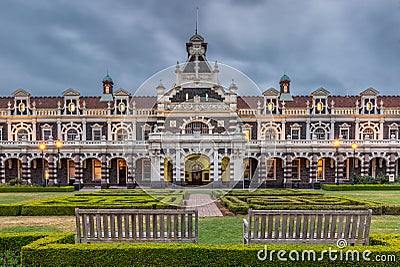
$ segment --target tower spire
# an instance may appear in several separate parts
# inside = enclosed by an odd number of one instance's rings
[[[198,33],[198,17],[199,9],[200,8],[196,7],[196,16],[195,31],[196,36]]]

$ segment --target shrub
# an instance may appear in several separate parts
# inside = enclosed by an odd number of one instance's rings
[[[19,186],[23,184],[23,180],[20,178],[16,178],[12,179],[7,183],[11,186],[19,185],[17,186]]]
[[[323,251],[327,249],[329,245],[312,245],[308,244],[296,245],[269,244],[267,248],[269,252],[275,251],[272,262],[269,258],[261,262],[257,257],[258,252],[265,249],[263,245],[246,246],[242,245],[205,245],[183,244],[89,244],[73,244],[73,234],[64,234],[57,236],[49,236],[34,242],[22,248],[22,266],[29,266],[184,266],[300,266],[372,266],[371,262],[364,259],[360,256],[360,260],[347,261],[341,260],[332,261],[326,254],[321,260],[311,261],[279,261],[276,253],[280,250],[290,251],[297,250],[301,256],[301,251],[313,249],[321,257]],[[400,235],[371,235],[370,240],[371,246],[360,246],[342,249],[345,255],[346,250],[356,249],[361,253],[366,250],[372,251],[369,257],[372,261],[375,255],[394,255],[396,260],[400,259]],[[398,261],[388,261],[383,266],[398,266]]]
[[[400,190],[400,185],[398,184],[367,184],[345,185],[343,184],[339,185],[327,184],[323,184],[322,187],[323,190],[332,191],[342,191],[363,190]]]

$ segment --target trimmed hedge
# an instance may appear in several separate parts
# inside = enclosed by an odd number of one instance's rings
[[[369,209],[373,209],[373,214],[378,215],[386,214],[387,215],[395,215],[400,214],[400,206],[391,205],[387,205],[369,201],[358,200],[350,198],[342,197],[314,196],[260,196],[256,197],[242,196],[225,196],[220,199],[221,203],[228,208],[231,212],[238,213],[246,213],[249,208],[255,209],[274,210],[283,209],[281,210],[295,209],[318,210],[325,209],[330,210]]]
[[[49,233],[3,233],[5,234],[0,234],[0,252],[3,252],[7,250],[20,251],[22,247],[35,241],[49,235]]]
[[[324,194],[321,192],[308,190],[288,189],[258,189],[253,191],[251,190],[232,190],[228,191],[224,190],[213,190],[212,193],[214,197],[218,198],[224,196],[321,196]]]
[[[60,187],[52,186],[43,187],[37,186],[9,186],[3,185],[5,186],[0,186],[0,193],[19,192],[73,192],[75,187],[71,186]]]
[[[121,209],[175,209],[179,208],[183,201],[183,195],[169,195],[157,196],[139,195],[137,196],[65,196],[38,200],[23,202],[16,204],[4,204],[0,205],[0,216],[57,216],[74,215],[74,211],[76,207],[81,208],[98,208]]]
[[[322,187],[323,190],[332,191],[346,191],[361,190],[359,191],[366,190],[378,190],[376,191],[385,190],[400,190],[400,184],[395,184],[391,185],[385,184],[367,184],[347,185],[341,185],[323,184]]]
[[[334,245],[312,245],[308,244],[302,245],[267,245],[268,257],[274,249],[272,260],[268,258],[262,262],[257,256],[260,250],[264,251],[264,245],[254,245],[250,246],[240,245],[205,245],[183,244],[132,244],[124,243],[102,244],[73,244],[73,234],[60,234],[57,236],[49,236],[34,242],[22,248],[22,266],[267,266],[337,266],[397,266],[400,258],[400,235],[370,235],[371,246],[365,246],[347,247],[342,250],[344,256],[348,250],[357,250],[360,254],[360,260],[339,260],[340,250]],[[315,250],[317,259],[323,255],[322,260],[301,260],[302,252],[311,250]],[[375,261],[375,255],[391,255],[395,257],[394,261],[379,262]],[[333,261],[329,258],[328,253],[322,254],[324,250],[330,249],[337,250],[338,259]],[[297,261],[293,261],[288,257],[290,250],[296,250],[301,258]],[[280,250],[284,250],[287,261],[279,261],[276,254]],[[368,257],[372,260],[367,262],[362,256],[362,252],[368,250],[372,252]]]
[[[182,195],[186,196],[188,192],[186,191],[188,190],[155,190],[151,189],[147,190],[138,189],[128,190],[122,189],[124,190],[106,189],[105,189],[93,192],[79,192],[75,193],[75,196],[146,196],[150,195],[154,196],[175,195]]]

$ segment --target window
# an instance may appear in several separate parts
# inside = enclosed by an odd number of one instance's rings
[[[67,132],[67,141],[71,141],[78,140],[79,138],[79,137],[78,133],[76,129],[69,129]]]
[[[367,129],[364,129],[363,133],[363,137],[364,141],[366,139],[375,139],[374,130],[371,128],[366,128]]]
[[[320,159],[319,161],[318,159],[317,168],[317,180],[324,180],[325,178],[325,159]]]
[[[97,140],[95,141],[101,140],[102,133],[101,129],[93,129],[92,132],[92,140]]]
[[[25,129],[20,129],[17,133],[17,140],[20,141],[28,141],[29,139],[29,134],[27,130]]]
[[[143,172],[143,176],[142,176],[144,180],[150,180],[151,176],[151,163],[150,159],[146,158],[147,159],[143,159],[142,162],[143,166],[142,164],[143,169],[142,167]]]
[[[116,140],[119,141],[123,141],[128,139],[128,133],[126,129],[119,129],[116,134]]]
[[[389,139],[398,139],[398,129],[397,125],[391,125],[389,129]]]
[[[299,140],[300,138],[300,129],[292,129],[291,132],[291,138],[294,140]]]
[[[265,139],[268,140],[277,140],[277,135],[276,130],[272,128],[268,128],[265,132]]]
[[[349,139],[349,128],[341,128],[340,131],[340,138],[343,139]]]
[[[295,180],[300,180],[300,159],[294,159],[292,162],[292,179]]]
[[[52,136],[52,130],[50,129],[43,129],[43,140],[49,140],[50,136]]]
[[[276,159],[274,158],[270,159],[267,159],[266,163],[267,173],[267,179],[277,180],[276,179]]]
[[[323,103],[322,102],[318,102],[317,105],[317,109],[318,111],[322,111],[323,109]]]
[[[325,140],[326,138],[326,133],[324,129],[322,128],[318,128],[314,131],[314,135],[317,140]]]
[[[101,162],[99,160],[95,159],[93,159],[93,180],[96,180],[101,179]]]
[[[203,122],[199,122],[195,121],[196,122],[192,122],[186,125],[185,129],[185,133],[190,134],[192,134],[198,132],[204,134],[205,134],[209,132],[209,130],[208,126],[204,123]]]

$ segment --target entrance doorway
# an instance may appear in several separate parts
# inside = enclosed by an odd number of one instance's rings
[[[204,155],[201,155],[198,154],[194,155],[190,155],[185,158],[185,184],[188,185],[201,185],[208,184],[210,181],[210,161],[208,157]]]

